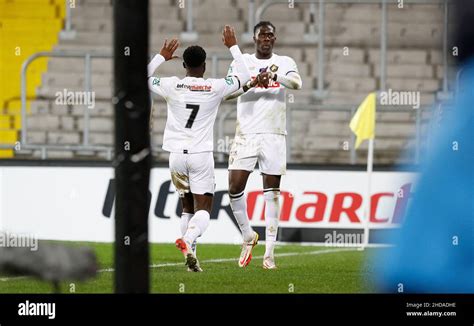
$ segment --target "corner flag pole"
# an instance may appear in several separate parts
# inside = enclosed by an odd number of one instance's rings
[[[367,247],[369,243],[369,235],[370,231],[369,227],[370,223],[371,201],[371,188],[372,178],[373,166],[374,144],[374,140],[372,137],[369,141],[368,145],[367,166],[367,184],[366,195],[364,215],[364,241],[363,248]]]
[[[350,129],[354,132],[357,137],[355,146],[356,150],[364,140],[369,140],[367,163],[367,183],[366,194],[363,207],[364,223],[364,239],[363,248],[367,247],[369,243],[369,233],[371,202],[371,183],[373,168],[374,139],[375,135],[376,106],[377,98],[376,92],[371,92],[360,105],[350,122]]]

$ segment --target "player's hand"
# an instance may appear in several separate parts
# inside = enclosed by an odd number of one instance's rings
[[[257,77],[250,81],[249,85],[252,89],[252,87],[255,87],[259,84],[258,79],[258,75]]]
[[[229,48],[237,44],[236,35],[235,37],[235,32],[234,28],[228,25],[227,25],[224,27],[222,40],[225,46],[226,46]]]
[[[172,39],[168,44],[168,40],[166,39],[160,51],[160,55],[162,55],[165,59],[167,61],[172,60],[170,59],[178,58],[177,56],[173,56],[174,52],[175,52],[179,45],[179,43],[177,39]]]
[[[270,81],[273,77],[273,74],[270,72],[266,72],[266,71],[261,73],[257,76],[258,84],[258,85],[264,87],[264,88],[268,88]]]

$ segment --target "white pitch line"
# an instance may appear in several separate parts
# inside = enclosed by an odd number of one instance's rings
[[[321,250],[306,252],[295,252],[275,254],[274,257],[285,257],[303,255],[315,255],[345,251],[356,251],[356,248],[342,248],[340,249],[331,249]],[[238,258],[223,258],[219,259],[211,259],[200,261],[200,263],[218,263],[227,262],[238,261]],[[156,264],[150,265],[150,268],[158,268],[167,267],[182,266],[183,262],[178,263],[168,263]],[[115,268],[108,268],[104,269],[98,270],[98,272],[113,272]],[[263,256],[254,256],[253,259],[263,259]]]
[[[295,252],[275,254],[275,257],[285,257],[305,255],[317,255],[330,253],[334,253],[344,251],[357,251],[357,248],[341,248],[339,249],[331,249],[321,250],[306,252]],[[227,262],[238,261],[238,258],[224,258],[220,259],[212,259],[200,261],[200,263],[218,263]],[[179,263],[168,263],[156,264],[150,265],[150,268],[157,268],[168,267],[181,266],[184,264],[181,262]],[[25,276],[20,276],[18,277],[10,277],[0,278],[0,281],[19,280],[17,279],[29,278]],[[98,273],[109,272],[114,272],[115,268],[107,268],[98,270]],[[262,259],[264,256],[256,256],[252,259]]]

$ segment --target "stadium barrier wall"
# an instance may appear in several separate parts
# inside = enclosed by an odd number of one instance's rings
[[[28,234],[40,239],[109,242],[113,241],[114,191],[113,168],[107,167],[4,166],[0,166],[0,230],[13,233]],[[366,172],[359,171],[289,169],[282,180],[281,213],[278,239],[283,242],[322,243],[334,245],[350,244],[355,241],[359,242],[364,229],[363,214],[363,198],[366,187]],[[376,171],[373,176],[370,233],[370,244],[386,243],[386,235],[396,229],[402,221],[414,191],[416,173],[404,171]],[[179,219],[179,198],[170,181],[169,170],[165,167],[154,167],[151,174],[149,219],[150,241],[163,243],[172,242],[180,236]],[[236,244],[241,243],[240,232],[232,215],[227,194],[227,169],[216,168],[216,190],[210,226],[206,233],[199,241],[203,243],[223,243]],[[246,190],[248,194],[248,208],[251,224],[264,240],[265,232],[265,223],[263,218],[264,204],[260,174],[256,170],[250,177]]]

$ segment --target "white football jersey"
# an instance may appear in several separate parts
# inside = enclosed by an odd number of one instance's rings
[[[163,149],[170,152],[181,153],[195,153],[213,151],[213,128],[219,105],[224,97],[236,91],[241,87],[239,78],[235,76],[227,76],[229,77],[218,79],[209,79],[190,77],[186,77],[182,79],[175,77],[164,77],[160,78],[156,77],[149,78],[149,86],[150,90],[164,98],[167,103],[167,120],[164,132],[163,145]]]
[[[286,134],[286,88],[278,82],[271,80],[268,88],[258,87],[252,88],[238,98],[237,111],[237,123],[236,134],[269,133]],[[298,73],[298,69],[294,60],[287,56],[280,56],[274,53],[270,59],[260,59],[256,58],[255,54],[243,54],[244,61],[250,73],[252,80],[262,71],[271,71],[279,75],[286,75],[290,72],[294,72]],[[229,69],[228,76],[237,73],[234,59]]]

